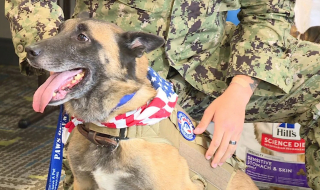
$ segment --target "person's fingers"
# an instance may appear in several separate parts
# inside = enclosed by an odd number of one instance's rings
[[[221,159],[225,154],[229,147],[229,142],[232,136],[232,133],[224,131],[224,133],[221,141],[220,142],[219,146],[217,148],[216,152],[214,153],[214,157],[211,163],[211,166],[215,168],[219,163],[220,165],[220,161]]]
[[[218,166],[220,166],[229,158],[233,155],[236,150],[237,144],[234,145],[230,144],[229,145],[225,153],[218,163]],[[236,141],[236,143],[238,143],[240,139],[241,135],[241,133],[240,133],[236,135],[233,135],[230,140],[232,141]]]
[[[213,135],[212,140],[208,149],[205,156],[207,160],[211,159],[213,155],[214,155],[216,151],[219,147],[223,138],[224,134],[224,129],[221,127],[219,126],[222,125],[218,122],[215,123],[214,131]],[[216,167],[216,165],[212,165],[212,167]]]
[[[210,123],[213,119],[215,109],[214,111],[214,104],[210,104],[210,106],[205,110],[202,118],[200,122],[196,128],[195,127],[194,133],[197,134],[202,134],[207,128]]]

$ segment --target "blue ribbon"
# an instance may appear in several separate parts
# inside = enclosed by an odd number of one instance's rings
[[[59,119],[58,122],[53,146],[48,174],[47,182],[46,186],[46,190],[57,190],[59,185],[62,167],[63,155],[63,150],[62,135],[63,129],[66,124],[69,120],[69,116],[65,113],[64,112],[64,108],[61,104],[60,109]]]

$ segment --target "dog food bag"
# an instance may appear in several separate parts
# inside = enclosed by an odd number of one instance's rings
[[[305,143],[300,137],[299,133],[300,125],[298,124],[276,123],[256,123],[252,124],[245,124],[242,135],[237,147],[236,153],[239,158],[245,161],[247,165],[246,172],[255,182],[259,189],[279,189],[283,190],[287,189],[294,190],[312,190],[308,186],[307,181],[305,163]]]

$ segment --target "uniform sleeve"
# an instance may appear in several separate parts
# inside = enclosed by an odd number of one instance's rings
[[[19,62],[21,73],[28,75],[36,74],[40,74],[42,72],[29,66],[26,60],[26,55],[25,48],[26,46],[43,39],[48,38],[57,34],[57,29],[60,24],[64,19],[62,10],[57,4],[57,0],[42,0],[38,1],[28,0],[5,0],[5,15],[10,23],[12,38],[15,51],[19,58]]]
[[[266,88],[277,88],[283,92],[288,93],[292,87],[292,78],[293,74],[290,68],[290,45],[293,38],[290,34],[290,29],[293,22],[294,14],[294,2],[283,0],[278,1],[256,0],[243,0],[241,3],[241,11],[238,15],[240,22],[231,41],[231,55],[227,72],[228,79],[232,78],[233,76],[241,74],[261,79],[264,86],[270,86]]]

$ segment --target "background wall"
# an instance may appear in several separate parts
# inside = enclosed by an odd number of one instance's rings
[[[4,9],[4,4],[5,0],[0,0],[0,38],[11,38],[10,28],[9,23],[5,17],[4,14],[5,16]]]
[[[3,65],[13,65],[18,66],[18,57],[15,53],[14,48],[12,42],[10,28],[9,22],[7,20],[5,16],[4,9],[5,0],[0,0],[0,66]]]

